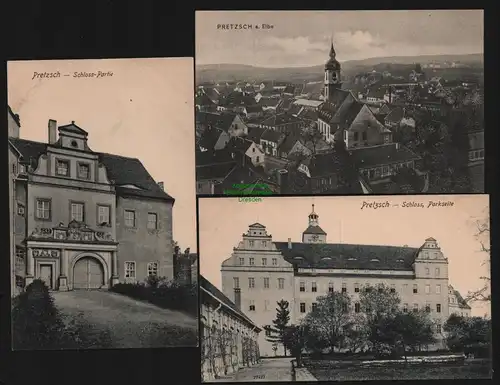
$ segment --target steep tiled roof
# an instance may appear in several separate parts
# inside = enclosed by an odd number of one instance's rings
[[[300,122],[302,120],[289,113],[279,113],[281,114],[276,114],[266,119],[261,122],[262,125],[271,126],[277,126],[285,124],[292,123]]]
[[[225,114],[209,112],[196,112],[196,122],[207,126],[209,125],[213,127],[219,128],[227,132],[229,129],[233,121],[234,121],[235,115],[229,114]]]
[[[280,103],[280,99],[279,98],[263,97],[259,99],[258,105],[259,105],[263,107],[275,107]]]
[[[471,308],[467,303],[465,300],[457,290],[453,289],[453,292],[456,298],[460,308],[467,309],[471,309]]]
[[[12,107],[8,106],[8,111],[11,116],[18,126],[20,126],[20,120],[19,115],[14,113],[11,108]]]
[[[412,266],[419,248],[391,246],[369,245],[337,244],[322,244],[292,243],[290,250],[288,246],[288,242],[274,242],[288,262],[295,264],[300,268],[352,269],[381,270],[413,271]]]
[[[397,107],[396,107],[387,115],[385,119],[389,122],[394,123],[398,123],[403,119],[404,115],[404,108],[400,106],[399,106]]]
[[[215,193],[224,193],[224,190],[233,190],[233,184],[246,184],[250,185],[261,184],[273,184],[266,175],[261,167],[255,167],[247,157],[245,163],[246,164],[238,164],[229,171],[222,183],[215,186]]]
[[[317,121],[318,117],[318,112],[312,109],[308,108],[302,108],[297,115],[300,118],[306,120]]]
[[[260,105],[250,105],[245,107],[247,113],[257,113],[262,112],[262,106]]]
[[[58,130],[61,131],[63,131],[70,132],[82,135],[88,135],[88,132],[83,129],[75,124],[75,122],[71,122],[73,123],[67,124],[68,125],[59,126]]]
[[[255,143],[260,143],[260,140],[263,134],[266,130],[265,128],[259,127],[253,127],[249,129],[249,132],[246,138],[249,140],[253,141]]]
[[[362,103],[355,101],[349,102],[345,101],[347,102],[342,104],[333,117],[330,122],[338,124],[345,124],[349,126],[357,116],[363,107]]]
[[[235,314],[239,318],[251,326],[256,328],[256,331],[261,331],[261,329],[247,316],[226,296],[218,289],[205,278],[201,274],[199,277],[199,283],[200,287],[207,291],[215,297]],[[203,296],[203,289],[202,294]]]
[[[237,162],[233,160],[231,162],[208,165],[196,166],[196,180],[206,180],[223,179],[237,166]]]
[[[364,168],[373,167],[381,165],[389,164],[420,159],[419,155],[418,155],[406,147],[402,146],[398,146],[394,143],[390,144],[356,149],[351,150],[351,158],[358,167]]]
[[[295,145],[300,139],[299,135],[290,134],[285,137],[285,138],[279,147],[279,151],[281,152],[288,153]]]
[[[209,106],[214,105],[214,102],[204,93],[200,93],[202,94],[197,95],[195,100],[195,104],[197,105],[204,106]]]
[[[237,151],[243,153],[245,153],[248,149],[254,142],[250,140],[239,137],[234,137],[229,140],[229,141],[226,146],[227,151]]]
[[[282,136],[282,134],[278,132],[271,129],[266,129],[263,134],[262,133],[261,139],[268,141],[277,143],[281,140]]]
[[[314,226],[310,225],[304,232],[304,234],[318,234],[325,235],[327,234],[322,228],[318,226]]]
[[[204,148],[208,150],[213,150],[222,133],[225,132],[221,129],[217,128],[211,128],[213,129],[208,129],[204,130],[201,134],[201,136],[197,144],[198,144],[199,147]]]
[[[135,196],[149,198],[155,198],[174,202],[174,198],[164,192],[154,180],[143,165],[139,159],[104,153],[94,153],[99,156],[99,160],[107,169],[108,178],[113,181],[118,195]],[[16,138],[10,138],[11,142],[21,153],[24,161],[30,161],[32,165],[36,168],[36,164],[40,155],[46,152],[47,144]],[[122,186],[133,184],[141,189],[130,189]]]
[[[324,177],[334,174],[339,173],[343,166],[341,161],[338,155],[334,152],[329,152],[327,153],[321,153],[309,158],[305,161],[303,163],[307,165],[310,173],[311,178]]]

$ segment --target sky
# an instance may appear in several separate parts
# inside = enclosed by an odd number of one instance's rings
[[[480,289],[483,284],[480,276],[489,276],[489,263],[484,264],[484,260],[489,261],[489,255],[481,250],[481,241],[487,247],[490,241],[477,237],[477,221],[489,221],[489,200],[487,195],[421,196],[394,196],[368,197],[361,196],[341,197],[263,197],[261,202],[241,202],[236,198],[199,198],[199,237],[200,273],[217,287],[221,289],[221,263],[231,256],[233,248],[237,246],[250,224],[257,222],[267,227],[268,234],[272,235],[273,241],[287,241],[289,237],[294,242],[301,242],[302,232],[308,227],[308,216],[311,211],[311,205],[315,203],[315,211],[319,216],[319,224],[324,231],[328,233],[327,243],[342,243],[420,247],[429,236],[436,239],[449,263],[449,281],[464,297],[468,292]],[[472,314],[480,316],[490,313],[489,306],[472,305]],[[389,202],[389,207],[379,208],[362,208],[363,203],[380,203]],[[453,202],[453,206],[441,207],[435,206],[427,207],[430,201]],[[403,202],[424,202],[424,208],[412,207],[403,207]]]
[[[433,10],[387,11],[196,11],[196,65],[207,64],[243,64],[261,67],[279,67],[312,66],[322,64],[327,60],[332,37],[339,61],[355,60],[379,57],[445,54],[468,54],[484,52],[483,10]],[[222,29],[221,24],[251,24],[253,29]],[[262,23],[274,27],[255,29],[256,24],[262,27]]]
[[[194,139],[193,58],[147,59],[56,60],[38,61],[17,61],[8,63],[8,102],[14,112],[20,115],[21,125],[20,138],[44,142],[48,142],[48,119],[55,119],[60,126],[74,122],[89,133],[88,144],[93,151],[110,153],[139,159],[155,180],[164,182],[166,192],[175,198],[173,213],[173,237],[182,249],[189,247],[196,252],[196,217]],[[98,72],[113,72],[112,76],[93,78],[73,78],[73,72]],[[35,72],[40,73],[57,71],[62,75],[58,78],[33,78]]]

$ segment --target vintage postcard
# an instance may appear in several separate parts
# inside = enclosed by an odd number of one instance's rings
[[[196,13],[196,157],[197,193],[201,195],[220,194],[231,196],[285,194],[353,194],[484,193],[484,56],[483,10],[385,11],[200,11]]]
[[[490,240],[489,196],[481,194],[463,195],[425,195],[327,197],[266,197],[250,202],[243,198],[199,198],[200,298],[202,378],[204,382],[301,381],[326,381],[471,379],[492,378],[491,344]]]
[[[8,121],[12,318],[12,346],[13,350],[112,348],[140,348],[198,346],[198,319],[196,228],[196,213],[193,142],[193,60],[189,58],[143,59],[19,61],[8,62]]]

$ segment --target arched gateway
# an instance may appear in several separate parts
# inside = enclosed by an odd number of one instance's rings
[[[106,286],[105,277],[105,270],[103,264],[96,258],[92,256],[83,256],[76,261],[73,268],[73,289],[99,289]]]

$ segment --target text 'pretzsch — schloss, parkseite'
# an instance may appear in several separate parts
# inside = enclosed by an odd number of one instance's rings
[[[360,210],[367,209],[376,209],[392,207],[413,208],[451,207],[455,204],[453,201],[428,201],[428,203],[420,202],[408,201],[404,201],[400,204],[392,204],[388,201],[382,202],[371,202],[363,201]]]

